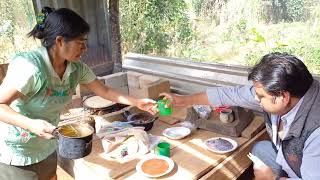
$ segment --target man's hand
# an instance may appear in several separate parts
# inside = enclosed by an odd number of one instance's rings
[[[277,175],[273,172],[271,168],[267,166],[263,166],[257,167],[254,166],[254,171],[255,179],[258,180],[275,180],[275,179]]]
[[[31,120],[28,126],[27,130],[35,134],[40,137],[47,139],[51,139],[55,137],[52,134],[53,130],[57,127],[54,126],[50,123],[44,120],[36,119],[38,120]]]
[[[170,101],[168,105],[169,107],[172,106],[186,106],[184,100],[185,100],[183,96],[176,95],[171,93],[162,93],[158,96],[164,96],[164,99],[169,99],[169,101]]]

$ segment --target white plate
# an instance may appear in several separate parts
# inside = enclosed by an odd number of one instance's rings
[[[174,139],[174,140],[181,139],[187,136],[191,133],[190,129],[185,127],[170,127],[172,128],[168,128],[163,131],[163,135],[167,137],[167,138]]]
[[[140,160],[136,166],[136,171],[141,174],[148,177],[159,177],[167,174],[173,170],[174,166],[174,161],[169,158],[165,156],[157,155],[151,155],[147,156],[141,160]],[[148,160],[150,160],[151,159],[158,159],[165,160],[167,162],[169,166],[168,170],[161,174],[156,175],[152,175],[144,173],[141,168],[143,163]]]
[[[217,153],[222,154],[234,151],[238,146],[238,143],[234,140],[229,138],[221,137],[214,137],[216,138],[211,138],[206,140],[204,143],[207,149],[213,152]],[[213,148],[207,145],[211,142],[210,141],[219,139],[219,138],[223,139],[231,143],[233,147],[231,149],[227,150],[221,150],[213,149]]]

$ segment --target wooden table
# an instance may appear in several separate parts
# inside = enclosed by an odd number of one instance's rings
[[[164,140],[171,144],[171,158],[175,163],[175,167],[173,171],[167,175],[160,178],[161,179],[235,179],[240,176],[243,171],[250,166],[251,162],[246,156],[251,149],[253,143],[259,140],[268,138],[265,128],[251,139],[241,137],[235,138],[231,138],[238,142],[239,146],[236,150],[228,154],[222,155],[216,154],[205,149],[202,142],[206,139],[223,135],[208,131],[202,130],[198,130],[188,137],[181,140],[171,140],[162,136],[162,131],[170,126],[172,126],[161,121],[156,121],[153,128],[149,133],[160,136]],[[125,163],[113,162],[102,157],[103,151],[101,140],[98,139],[93,142],[93,149],[90,155],[84,158],[70,161],[61,159],[60,166],[77,179],[81,180],[90,178],[95,180],[114,179],[147,179],[136,172],[135,167],[139,159],[135,159]],[[254,122],[262,121],[261,117],[255,117]],[[254,128],[251,127],[253,132]]]

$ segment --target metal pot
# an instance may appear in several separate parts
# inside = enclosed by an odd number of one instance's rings
[[[63,157],[63,158],[72,159],[76,159],[84,157],[90,154],[92,149],[92,141],[94,130],[90,125],[86,124],[70,124],[65,126],[71,126],[78,131],[78,135],[74,137],[65,135],[63,131],[62,131],[64,126],[58,127],[58,128],[54,130],[53,134],[58,140],[59,147],[58,149],[59,155]]]
[[[124,111],[123,115],[132,126],[137,127],[137,126],[144,127],[144,130],[147,131],[151,130],[153,126],[154,122],[154,121],[158,119],[158,117],[155,117],[149,113],[145,112],[141,113],[134,113],[132,114],[128,111]]]

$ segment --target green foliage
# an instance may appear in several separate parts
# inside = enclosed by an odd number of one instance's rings
[[[265,38],[266,42],[264,47],[259,46],[259,42],[254,42],[255,48],[247,51],[246,57],[246,65],[252,66],[256,64],[263,55],[272,52],[286,52],[297,56],[304,61],[310,71],[316,74],[320,74],[320,33],[304,33],[306,32],[310,32],[310,28],[303,23],[295,23],[287,29],[284,28],[289,25],[287,23],[275,25],[266,30],[270,34],[274,35],[267,38]],[[303,34],[299,33],[303,32]],[[278,34],[277,36],[274,34]]]
[[[314,73],[320,74],[320,15],[319,11],[320,7],[320,2],[316,0],[184,0],[161,1],[157,0],[124,0],[120,1],[121,13],[121,29],[124,51],[136,52],[146,54],[151,54],[177,57],[191,59],[195,61],[215,62],[231,64],[236,64],[252,66],[259,62],[260,58],[264,55],[271,52],[287,52],[296,55],[304,60],[309,69]]]
[[[308,1],[313,1],[311,0],[266,0],[262,2],[264,10],[262,13],[263,15],[263,19],[267,21],[268,22],[272,21],[274,23],[284,22],[288,22],[303,21],[307,19],[309,13],[306,8],[306,5]]]
[[[243,34],[244,33],[246,32],[247,28],[247,21],[243,18],[241,18],[239,22],[236,26],[239,32]]]
[[[254,37],[253,41],[260,43],[265,43],[266,41],[264,37],[255,29],[257,28],[252,28],[251,31],[253,33]]]
[[[247,0],[226,0],[222,6],[220,6],[219,11],[214,11],[218,4],[211,4],[222,2],[211,0],[192,0],[193,7],[201,22],[205,22],[201,26],[205,26],[213,30],[204,32],[198,31],[199,39],[202,43],[197,43],[201,48],[194,48],[195,58],[200,58],[210,61],[231,64],[238,64],[252,66],[259,62],[260,58],[264,55],[271,52],[287,52],[296,55],[302,59],[308,67],[311,72],[318,74],[320,73],[320,56],[319,58],[320,41],[319,37],[320,33],[320,2],[315,0]],[[220,23],[213,23],[218,19],[220,19]],[[211,16],[208,12],[216,14]],[[196,59],[196,61],[203,61],[200,59]]]
[[[291,42],[290,45],[276,47],[270,50],[273,52],[287,52],[295,55],[299,57],[304,60],[304,62],[308,67],[308,69],[312,72],[316,74],[320,74],[320,48],[319,50],[320,42],[319,44],[320,38],[316,36],[314,40],[308,39],[312,42],[301,41]]]
[[[37,46],[37,43],[28,39],[26,35],[32,28],[34,23],[34,12],[32,4],[32,1],[20,0],[6,0],[4,1],[0,1],[0,63],[9,62],[12,55],[19,51],[24,51]]]
[[[285,20],[290,22],[297,21],[304,21],[306,18],[307,12],[305,11],[304,4],[305,0],[286,0],[285,3],[287,10],[287,16]]]
[[[228,0],[191,0],[192,5],[197,16],[208,20],[212,22],[210,23],[219,24],[220,22],[220,13],[221,13],[223,9],[222,8],[227,4]]]
[[[120,24],[124,50],[125,51],[137,52],[146,54],[151,53],[164,54],[170,45],[179,46],[187,46],[191,41],[193,37],[193,33],[189,19],[186,13],[187,7],[186,3],[182,0],[173,0],[169,1],[157,0],[137,0],[133,1],[129,0],[122,0],[120,3],[120,11],[121,13]]]

